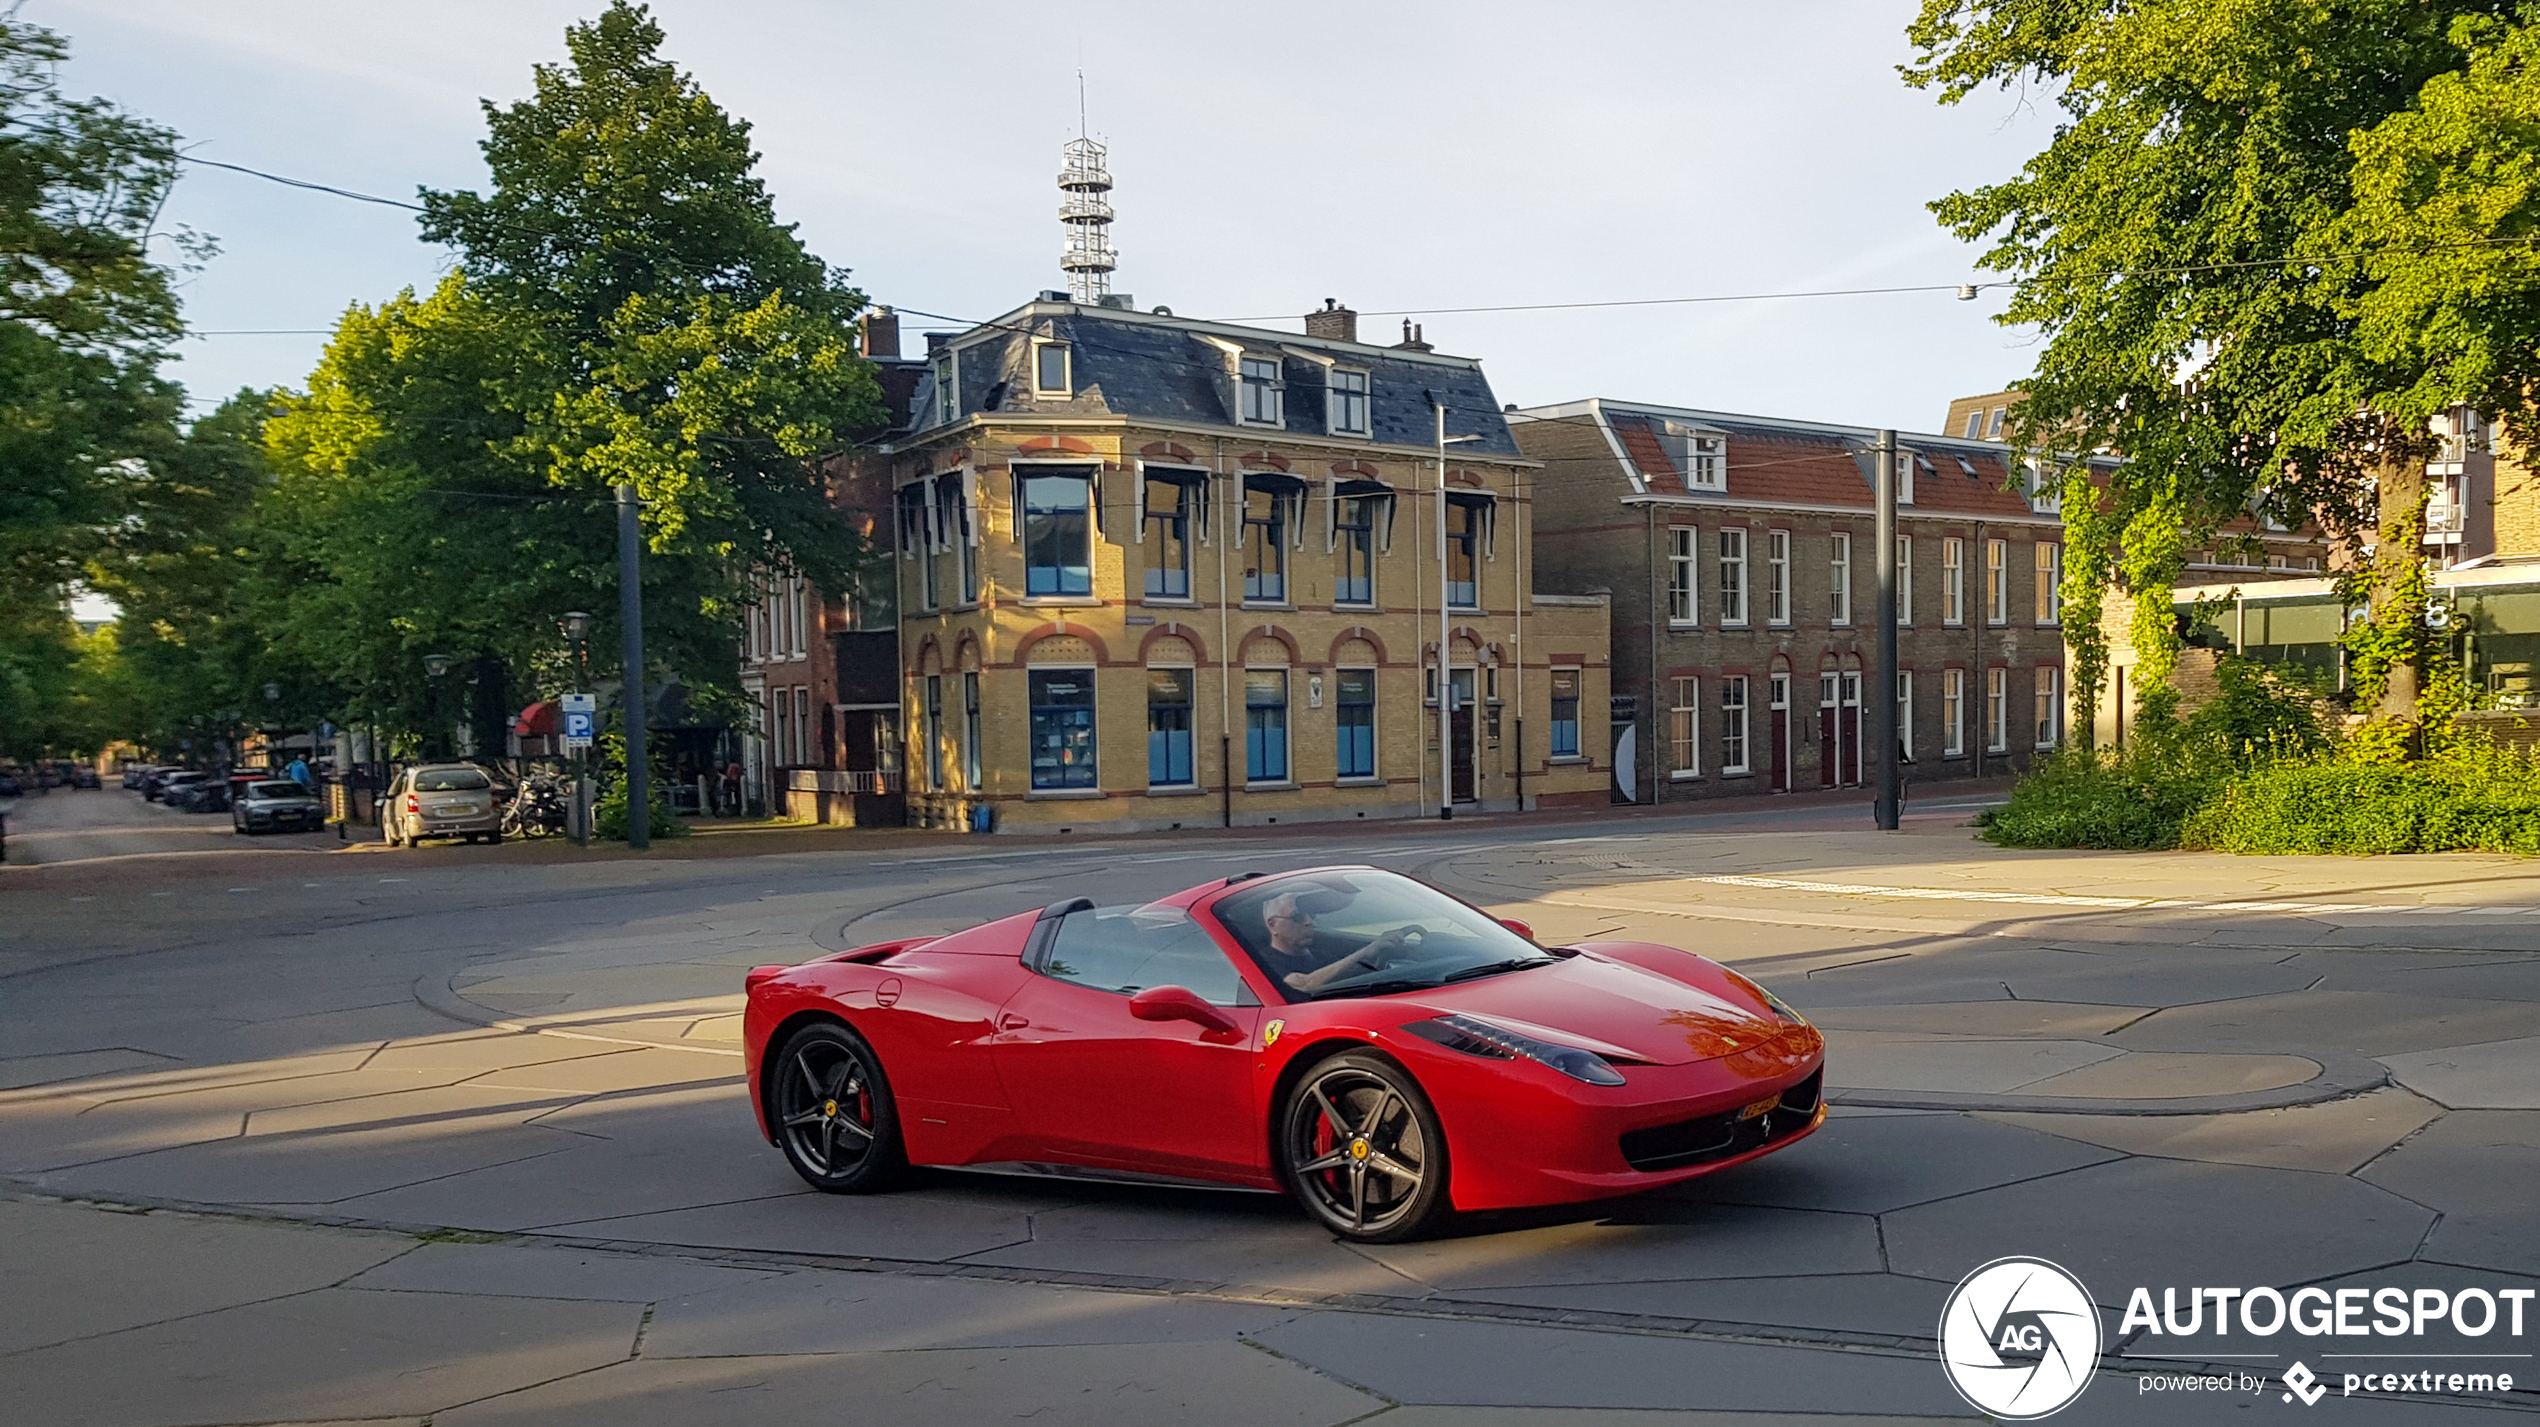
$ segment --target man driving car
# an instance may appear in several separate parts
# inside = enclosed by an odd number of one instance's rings
[[[1268,938],[1264,964],[1290,990],[1313,992],[1338,979],[1383,965],[1391,952],[1403,946],[1401,929],[1386,933],[1352,950],[1320,938],[1313,915],[1295,893],[1281,893],[1264,903],[1262,915]]]

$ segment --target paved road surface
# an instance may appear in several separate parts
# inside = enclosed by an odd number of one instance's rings
[[[13,867],[154,856],[287,852],[331,850],[338,846],[332,832],[237,836],[227,813],[193,814],[145,801],[139,793],[110,786],[97,790],[57,789],[24,797],[8,810],[7,863]]]
[[[1975,845],[1936,808],[1901,837],[1861,833],[1842,808],[1589,824],[1311,830],[1297,838],[1012,845],[961,841],[889,852],[556,865],[370,854],[262,860],[253,876],[111,892],[48,890],[26,873],[0,940],[0,1176],[0,1365],[28,1422],[255,1423],[362,1417],[414,1422],[1082,1421],[1604,1427],[1973,1416],[1943,1382],[1929,1343],[1948,1285],[1990,1257],[2037,1253],[2075,1269],[2103,1303],[2118,1356],[2063,1421],[2171,1422],[2285,1408],[2271,1396],[2143,1396],[2160,1354],[2272,1374],[2332,1351],[2525,1352],[2538,1336],[2348,1341],[2117,1333],[2131,1286],[2521,1287],[2540,1280],[2540,875],[2507,859],[2319,860],[2003,853]],[[740,968],[969,921],[1078,893],[1133,900],[1232,872],[1350,860],[1420,871],[1560,941],[1620,933],[1691,946],[1757,975],[1829,1029],[1836,1115],[1817,1137],[1779,1156],[1658,1195],[1491,1221],[1430,1243],[1374,1249],[1333,1242],[1280,1199],[934,1174],[891,1196],[843,1201],[806,1192],[749,1126],[733,1039]],[[2357,1420],[2409,1422],[2540,1403],[2513,1398],[2322,1403]]]

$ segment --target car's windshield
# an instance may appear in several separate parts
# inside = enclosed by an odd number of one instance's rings
[[[297,782],[285,781],[261,781],[250,785],[249,792],[250,796],[262,798],[308,798],[314,796]]]
[[[472,768],[437,768],[420,770],[415,775],[413,787],[416,792],[436,792],[484,790],[490,786],[489,781],[483,773]]]
[[[1296,997],[1323,997],[1386,994],[1537,965],[1557,959],[1488,916],[1408,877],[1376,870],[1352,870],[1276,878],[1220,899],[1213,907],[1217,917],[1274,982]]]

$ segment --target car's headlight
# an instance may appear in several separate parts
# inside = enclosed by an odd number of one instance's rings
[[[1452,1050],[1487,1058],[1501,1059],[1528,1058],[1582,1082],[1604,1086],[1621,1086],[1627,1081],[1605,1058],[1584,1049],[1547,1042],[1468,1016],[1452,1014],[1405,1025],[1404,1030]]]
[[[1757,982],[1737,972],[1731,971],[1726,974],[1732,982],[1755,995],[1784,1020],[1796,1025],[1805,1026],[1809,1024],[1804,1017],[1774,993]]]

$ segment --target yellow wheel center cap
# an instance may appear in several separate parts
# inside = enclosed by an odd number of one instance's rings
[[[1353,1140],[1349,1147],[1349,1153],[1353,1159],[1365,1160],[1372,1152],[1372,1148],[1368,1141],[1362,1138]]]
[[[830,1100],[824,1103],[823,1112],[825,1116],[834,1117],[839,1113],[838,1101]]]

